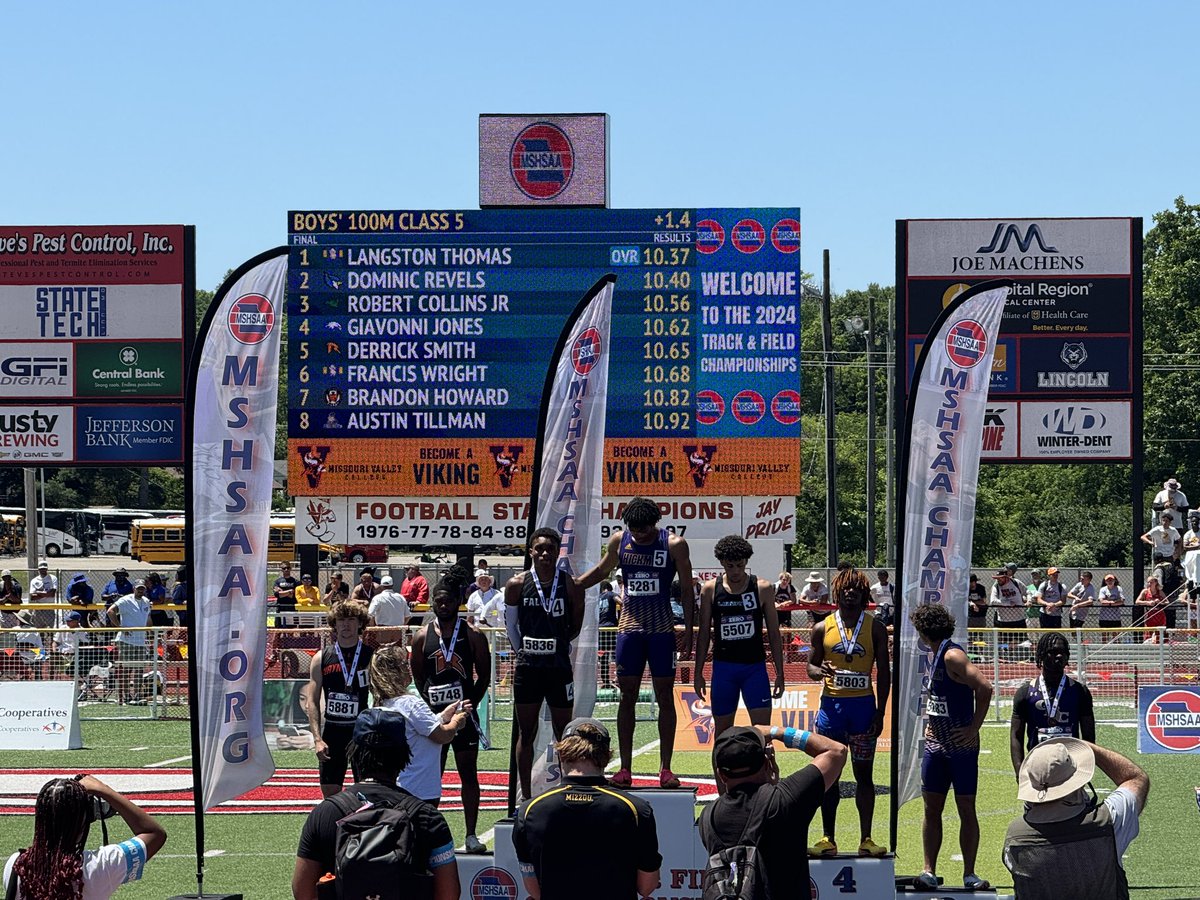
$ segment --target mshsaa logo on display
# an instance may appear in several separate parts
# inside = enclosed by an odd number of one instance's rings
[[[479,871],[472,880],[470,887],[470,894],[471,900],[517,900],[518,893],[516,881],[513,875],[504,869],[496,867],[488,867]]]
[[[259,344],[269,336],[275,324],[275,314],[271,301],[264,295],[257,293],[250,293],[237,298],[231,307],[228,319],[228,327],[231,334],[238,342],[249,345]]]
[[[1139,690],[1139,752],[1159,752],[1191,753],[1200,751],[1200,694],[1195,689],[1151,687],[1144,687]]]
[[[601,353],[601,336],[596,328],[588,328],[577,337],[573,343],[571,350],[571,360],[574,371],[580,375],[586,375],[593,369],[599,360]]]
[[[986,331],[982,325],[973,320],[965,319],[955,324],[950,330],[946,339],[946,351],[951,360],[961,368],[971,368],[978,364],[987,352],[988,346],[988,339]]]

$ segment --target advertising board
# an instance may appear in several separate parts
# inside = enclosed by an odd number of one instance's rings
[[[0,749],[36,749],[57,750],[78,749],[82,747],[77,700],[78,688],[74,681],[12,682],[0,682]]]
[[[799,492],[800,388],[799,354],[800,228],[798,209],[577,209],[326,212],[300,211],[289,213],[289,456],[289,489],[297,496],[528,497],[542,384],[563,320],[585,291],[604,273],[616,273],[604,467],[605,492],[615,496],[642,493],[658,496],[794,496]]]
[[[903,345],[904,377],[897,381],[899,394],[905,394],[919,348],[938,314],[958,294],[977,283],[998,280],[1010,289],[992,369],[989,403],[1006,422],[994,426],[991,441],[985,440],[984,457],[993,462],[1114,461],[1131,459],[1135,450],[1132,437],[1141,412],[1135,389],[1141,382],[1141,220],[1136,218],[1044,219],[988,219],[900,220],[897,224],[898,339]],[[1083,434],[1060,434],[1040,423],[1045,404],[1078,406],[1084,401],[1093,406],[1104,400],[1112,410],[1093,443]]]
[[[181,423],[185,361],[194,335],[194,229],[178,225],[120,226],[0,226],[0,304],[6,312],[0,320],[0,393],[6,400],[53,401],[63,405],[44,411],[34,403],[11,413],[30,420],[24,429],[0,417],[0,464],[87,465],[179,464],[184,456]],[[121,421],[121,436],[111,440],[91,426],[106,420]],[[39,416],[56,416],[53,427]],[[76,406],[78,400],[97,405]],[[162,431],[168,421],[173,432]]]

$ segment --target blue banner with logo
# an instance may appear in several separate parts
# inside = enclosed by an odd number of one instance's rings
[[[1158,686],[1139,686],[1138,695],[1138,753],[1171,754],[1200,752],[1200,688],[1184,686]]]

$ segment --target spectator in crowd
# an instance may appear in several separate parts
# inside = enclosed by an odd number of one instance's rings
[[[1013,580],[1007,567],[1000,569],[994,574],[989,603],[994,609],[994,627],[1003,631],[997,639],[1009,648],[1007,653],[1010,658],[1014,655],[1012,649],[1025,639],[1025,600],[1019,583]]]
[[[875,799],[873,768],[877,740],[881,733],[891,685],[887,629],[866,610],[870,588],[865,576],[851,568],[838,573],[833,582],[832,596],[837,606],[835,612],[813,627],[807,670],[810,678],[824,683],[815,729],[821,734],[849,746],[856,785],[855,795],[860,824],[859,856],[884,856],[887,849],[876,844],[871,837]],[[828,790],[822,805],[823,837],[808,852],[815,856],[836,856],[835,826],[841,791],[836,784]],[[875,672],[876,684],[871,683],[872,668]]]
[[[11,570],[5,568],[0,574],[0,604],[7,605],[20,605],[22,601],[23,589],[21,584],[13,576]]]
[[[138,579],[133,585],[131,593],[121,597],[107,609],[108,622],[122,630],[116,636],[117,657],[121,676],[118,686],[118,703],[131,702],[138,699],[137,684],[142,670],[150,658],[150,646],[145,628],[148,624],[151,610],[149,601],[146,596],[146,585],[144,580]]]
[[[156,627],[167,627],[173,624],[170,612],[162,608],[167,602],[167,592],[161,576],[156,572],[150,572],[146,579],[146,597],[151,606],[150,624]]]
[[[1114,573],[1109,573],[1104,576],[1103,584],[1098,593],[1099,614],[1098,612],[1099,627],[1113,630],[1104,632],[1101,637],[1103,641],[1108,642],[1116,639],[1121,622],[1121,610],[1125,604],[1125,598]]]
[[[894,586],[890,581],[888,570],[877,570],[877,582],[870,587],[872,601],[875,605],[875,615],[885,626],[892,625],[894,605]]]
[[[993,692],[992,685],[970,661],[963,648],[952,640],[956,623],[954,618],[944,606],[929,603],[914,610],[910,618],[921,642],[930,649],[937,647],[930,670],[925,708],[927,718],[921,776],[924,815],[922,831],[924,870],[916,879],[916,887],[934,890],[938,887],[936,867],[943,836],[942,817],[947,795],[953,786],[960,823],[959,843],[963,861],[964,885],[968,890],[986,890],[991,885],[975,873],[975,865],[979,842],[979,826],[975,802],[978,783],[979,733],[989,708]]]
[[[1190,506],[1187,498],[1180,488],[1180,484],[1176,478],[1172,477],[1163,483],[1163,488],[1155,496],[1152,502],[1152,512],[1157,515],[1160,522],[1162,514],[1166,513],[1171,515],[1171,525],[1177,529],[1183,529],[1185,514]]]
[[[1038,641],[1035,660],[1040,674],[1019,686],[1014,697],[1010,726],[1010,754],[1015,774],[1019,776],[1026,749],[1031,750],[1043,742],[1056,737],[1071,736],[1094,742],[1096,734],[1092,695],[1088,687],[1064,673],[1070,654],[1069,643],[1061,633],[1045,633]]]
[[[141,879],[146,862],[158,852],[166,842],[167,832],[156,819],[119,793],[91,775],[78,775],[72,778],[54,778],[44,784],[35,800],[33,840],[28,849],[12,854],[4,865],[3,880],[8,896],[24,900],[107,900],[124,884]],[[106,805],[118,814],[133,834],[130,839],[93,850],[85,849],[97,802]],[[10,884],[15,877],[17,881],[15,891]]]
[[[1089,608],[1093,606],[1097,598],[1097,592],[1093,583],[1093,574],[1089,571],[1080,572],[1079,580],[1071,589],[1067,596],[1067,600],[1071,603],[1069,610],[1069,623],[1071,628],[1081,628],[1085,627]]]
[[[1020,768],[1018,799],[1025,802],[1023,815],[1009,825],[1003,847],[1002,860],[1013,876],[1016,900],[1097,900],[1101,898],[1129,898],[1129,887],[1121,858],[1138,834],[1140,812],[1144,808],[1150,785],[1148,774],[1120,754],[1074,737],[1057,737],[1035,747]],[[1117,786],[1101,804],[1089,784],[1097,767]]]
[[[1197,602],[1200,597],[1200,510],[1189,511],[1188,518],[1189,527],[1182,540],[1184,574],[1187,581],[1188,628],[1200,627],[1197,616],[1198,606]]]
[[[277,612],[294,612],[296,605],[296,598],[295,593],[299,583],[292,574],[291,563],[283,562],[280,568],[280,575],[274,582],[273,591]]]
[[[600,591],[597,605],[598,619],[598,625],[602,628],[616,628],[618,620],[618,598],[611,581],[605,580],[600,583]]]
[[[503,627],[503,594],[495,588],[492,574],[487,569],[477,569],[474,574],[475,589],[468,595],[466,607],[469,623],[494,628]]]
[[[369,621],[366,604],[351,599],[336,602],[326,616],[332,633],[333,641],[311,659],[309,680],[302,695],[311,733],[317,738],[314,747],[319,766],[319,778],[323,796],[327,798],[342,791],[347,764],[347,750],[358,714],[367,707],[369,698],[368,670],[375,651],[362,640],[362,633]]]
[[[467,721],[450,742],[441,745],[439,775],[444,778],[449,752],[452,747],[461,786],[466,830],[466,853],[485,853],[486,848],[476,835],[480,800],[480,786],[478,772],[478,753],[481,746],[489,748],[480,723],[474,712],[482,701],[490,683],[492,664],[489,644],[482,633],[459,617],[458,599],[466,579],[466,570],[455,566],[447,571],[432,591],[433,616],[414,634],[410,661],[413,680],[428,706],[435,714],[442,713],[456,704],[468,711]]]
[[[122,566],[112,572],[114,578],[106,584],[101,595],[101,602],[106,607],[110,606],[120,598],[133,592],[133,584],[129,579],[127,570]]]
[[[763,726],[735,726],[722,733],[714,743],[713,762],[717,778],[724,788],[724,794],[705,808],[699,819],[700,837],[708,853],[713,855],[747,841],[747,835],[758,837],[753,845],[762,851],[765,896],[806,900],[811,897],[807,857],[796,849],[796,836],[805,834],[814,815],[829,791],[835,790],[848,755],[844,744],[816,733]],[[787,777],[781,777],[776,763],[772,741],[802,751],[812,758],[811,763]]]
[[[418,565],[412,564],[406,569],[406,576],[400,588],[401,595],[408,601],[410,608],[428,605],[430,592],[428,581],[421,572]]]
[[[982,629],[987,627],[988,594],[986,588],[979,582],[977,574],[971,573],[969,577],[968,593],[967,597],[968,603],[968,629]]]
[[[520,805],[513,830],[513,841],[526,891],[533,900],[628,900],[652,896],[660,884],[661,858],[653,809],[643,798],[609,786],[604,772],[612,757],[611,740],[607,727],[595,719],[581,718],[568,722],[556,747],[563,775],[561,785]]]
[[[90,606],[94,600],[95,592],[88,582],[86,573],[78,572],[72,578],[68,584],[66,594],[67,602],[77,606]]]
[[[180,627],[185,628],[189,625],[189,614],[186,608],[189,600],[189,595],[187,581],[187,572],[186,567],[181,566],[176,570],[174,583],[171,590],[171,604],[184,608],[175,611],[177,621]]]
[[[1062,628],[1062,612],[1067,593],[1065,586],[1058,580],[1059,569],[1052,566],[1046,569],[1046,579],[1037,587],[1037,602],[1039,609],[1039,625],[1043,628]]]
[[[476,580],[468,587],[467,592],[468,597],[477,590],[479,589],[478,580],[478,573],[482,571],[492,577],[492,582],[494,586],[495,579],[486,560],[481,558],[478,562],[475,568],[475,576]]]
[[[58,585],[56,577],[48,572],[48,563],[45,559],[38,561],[37,574],[30,580],[29,591],[29,599],[31,603],[52,604],[58,602]],[[34,619],[35,628],[50,628],[56,623],[57,617],[54,610],[37,610]]]
[[[600,669],[600,684],[604,689],[611,690],[614,686],[611,675],[612,659],[615,651],[616,641],[615,630],[618,626],[619,614],[619,599],[611,581],[605,580],[600,583],[600,591],[597,603],[598,627],[601,629],[598,634],[598,649]]]
[[[1006,562],[1003,567],[1012,581],[1024,595],[1026,589],[1024,584],[1018,577],[1019,566],[1014,562]],[[1035,569],[1033,574],[1036,575],[1038,574]]]
[[[80,648],[84,645],[90,643],[87,632],[82,629],[83,621],[83,614],[77,610],[66,611],[63,623],[63,628],[55,633],[53,641],[53,648],[58,658],[60,670],[67,673],[74,671],[83,671],[76,668],[76,659]]]
[[[403,716],[393,711],[372,708],[359,715],[353,724],[347,751],[356,783],[322,801],[309,815],[302,829],[292,880],[293,900],[318,900],[318,880],[334,872],[339,820],[354,812],[366,802],[383,804],[396,808],[410,821],[416,862],[432,876],[432,900],[458,900],[461,891],[452,835],[443,815],[434,807],[418,800],[398,786],[398,780],[410,763],[411,755]],[[387,885],[380,885],[381,894],[386,893]],[[400,887],[393,882],[390,888]]]
[[[1173,518],[1169,512],[1164,512],[1160,517],[1160,524],[1151,529],[1140,537],[1142,542],[1152,547],[1152,560],[1156,562],[1162,560],[1176,560],[1180,558],[1181,544],[1181,534],[1171,523]]]
[[[322,598],[319,588],[315,585],[313,576],[308,573],[302,573],[300,583],[295,589],[294,596],[297,610],[307,612],[316,611],[321,605]]]
[[[380,591],[370,601],[368,609],[370,627],[402,627],[408,623],[411,617],[411,611],[405,598],[394,590],[392,576],[384,576],[380,583]]]
[[[1134,602],[1142,614],[1142,622],[1147,629],[1157,629],[1166,627],[1166,620],[1165,607],[1169,600],[1162,590],[1157,577],[1152,575],[1147,578],[1145,587],[1138,595]],[[1144,639],[1144,643],[1158,643],[1159,632],[1147,630]]]
[[[829,603],[829,589],[823,576],[818,571],[812,571],[806,580],[805,584],[800,593],[800,601],[804,603],[825,604]]]
[[[371,690],[377,707],[399,713],[404,720],[411,761],[400,775],[398,785],[416,797],[437,806],[441,798],[442,780],[440,763],[442,746],[451,743],[459,733],[471,723],[472,703],[465,699],[448,704],[438,713],[433,712],[423,696],[409,691],[413,678],[407,649],[395,643],[383,647],[372,657],[370,669]]]
[[[44,647],[33,612],[27,609],[21,609],[11,616],[13,621],[5,623],[5,627],[13,627],[20,629],[13,636],[15,655],[10,658],[12,663],[10,671],[14,678],[39,680],[42,676],[42,664],[44,660]]]
[[[365,567],[360,574],[360,580],[351,592],[351,599],[369,605],[370,601],[382,591],[382,586],[375,581],[375,569],[371,567]]]
[[[791,573],[786,571],[780,573],[775,584],[775,596],[774,600],[780,627],[789,629],[793,623],[791,611],[783,609],[782,607],[793,605],[797,602],[798,591],[792,581]]]
[[[340,600],[348,600],[350,597],[350,586],[344,579],[342,573],[338,571],[334,571],[330,577],[330,581],[326,586],[325,592],[323,596],[323,605],[331,607]]]

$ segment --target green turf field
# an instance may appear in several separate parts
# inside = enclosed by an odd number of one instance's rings
[[[1099,741],[1133,758],[1152,775],[1150,802],[1142,817],[1141,832],[1125,861],[1134,898],[1188,898],[1200,896],[1200,867],[1189,852],[1180,852],[1179,843],[1191,844],[1199,823],[1193,786],[1200,783],[1200,756],[1136,756],[1136,730],[1100,725]],[[206,889],[237,889],[250,898],[287,898],[296,843],[303,818],[300,814],[217,815],[206,818],[207,843]],[[188,754],[188,727],[184,722],[83,721],[84,751],[4,753],[1,765],[6,768],[61,768],[69,773],[106,767],[142,767]],[[1008,758],[1007,727],[984,726],[979,807],[982,835],[978,872],[1003,891],[1012,885],[999,859],[1002,834],[1016,811],[1015,781]],[[166,848],[147,868],[144,880],[121,889],[120,898],[159,898],[194,890],[194,829],[191,815],[163,816],[170,837]],[[918,872],[920,867],[920,801],[914,801],[901,810],[897,873]],[[0,816],[0,845],[5,853],[27,844],[32,834],[31,816]],[[481,770],[503,770],[507,765],[508,725],[502,722],[492,727],[497,750],[481,753]],[[952,881],[961,879],[961,865],[949,857],[958,852],[956,819],[947,821],[940,873]],[[857,843],[857,818],[852,799],[844,799],[839,816],[839,836],[846,847]],[[707,775],[707,753],[677,754],[673,768],[680,774]],[[278,767],[312,767],[312,755],[298,751],[275,754]],[[881,844],[886,840],[888,809],[886,796],[878,797],[875,837]],[[639,723],[634,747],[643,747],[658,737],[652,722]],[[635,772],[657,771],[657,750],[651,749],[635,762]],[[797,752],[780,752],[781,767],[792,772],[805,758]],[[446,813],[456,840],[464,838],[461,812]],[[482,811],[479,831],[487,832],[500,813]],[[877,760],[877,776],[886,782],[887,758]],[[796,835],[797,847],[819,836],[816,826],[808,836]],[[125,828],[117,819],[110,833],[123,838]],[[599,707],[602,716],[615,714],[615,707]],[[99,842],[99,828],[93,827],[92,842]]]

